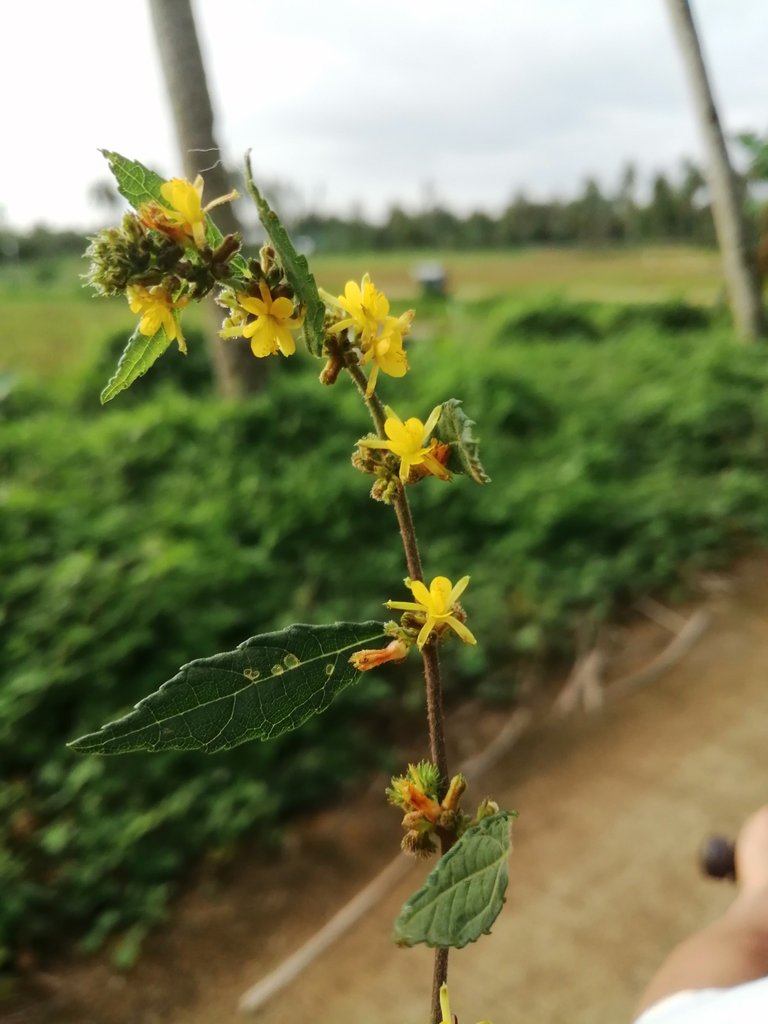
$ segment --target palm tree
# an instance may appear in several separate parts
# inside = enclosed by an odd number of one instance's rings
[[[743,210],[741,190],[731,165],[690,6],[687,0],[666,0],[690,84],[696,113],[707,154],[707,173],[715,225],[733,317],[739,334],[747,340],[754,340],[765,335],[765,323],[759,286]]]
[[[220,153],[214,131],[214,117],[203,62],[190,0],[150,0],[150,7],[160,59],[172,108],[178,143],[186,176],[190,180],[205,170],[206,194],[210,198],[228,193],[232,187],[220,158]],[[222,311],[211,301],[211,354],[219,392],[228,397],[236,397],[259,389],[265,380],[266,363],[254,359],[245,340],[235,339],[222,343],[215,334],[222,318]],[[230,203],[216,208],[214,218],[218,227],[226,234],[238,231],[240,226]]]

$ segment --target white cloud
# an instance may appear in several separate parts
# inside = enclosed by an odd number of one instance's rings
[[[498,206],[523,185],[536,194],[571,191],[588,172],[612,182],[629,157],[647,171],[700,151],[685,81],[662,4],[631,0],[606,5],[605,0],[542,0],[535,4],[521,0],[381,0],[363,5],[357,0],[197,0],[197,13],[225,154],[235,160],[250,146],[261,175],[293,181],[306,195],[324,193],[326,205],[345,210],[357,199],[373,211],[396,199],[416,201],[426,180],[434,182],[440,199],[463,206]],[[145,4],[116,5],[97,0],[42,5],[14,5],[6,12],[4,61],[0,67],[5,158],[0,166],[0,204],[11,223],[85,223],[98,214],[86,204],[87,187],[106,172],[97,147],[113,148],[172,173],[180,164]],[[697,0],[696,10],[726,121],[731,128],[764,128],[768,108],[762,50],[765,26],[764,0]]]

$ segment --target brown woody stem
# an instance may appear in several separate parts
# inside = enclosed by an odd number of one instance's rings
[[[449,784],[449,773],[446,749],[444,716],[440,666],[437,645],[437,638],[433,635],[422,648],[425,684],[427,718],[429,737],[430,759],[438,768],[441,780],[440,797],[444,796]],[[392,500],[402,540],[408,574],[411,579],[425,582],[415,529],[405,488],[400,482]],[[367,380],[359,364],[347,360],[344,365],[358,388],[369,410],[379,436],[386,439],[384,428],[386,414],[383,404],[376,394],[366,395]],[[437,948],[435,952],[433,978],[431,1015],[433,1024],[439,1024],[442,1016],[439,1001],[440,988],[447,980],[448,948]],[[441,835],[441,852],[445,854],[451,843],[451,837]]]

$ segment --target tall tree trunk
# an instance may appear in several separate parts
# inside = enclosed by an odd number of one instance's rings
[[[666,0],[692,91],[695,110],[707,153],[707,176],[710,189],[714,220],[732,312],[737,330],[744,339],[754,340],[765,335],[765,322],[759,285],[745,221],[741,190],[731,165],[690,6],[688,0]]]
[[[178,143],[186,176],[191,181],[199,173],[205,172],[205,199],[210,200],[232,190],[222,163],[214,132],[214,117],[198,38],[190,0],[149,0],[159,55],[172,108]],[[210,299],[209,312],[211,326],[210,349],[219,391],[227,397],[236,397],[259,389],[264,383],[267,369],[265,361],[255,359],[246,340],[234,339],[223,342],[216,335],[224,313]],[[224,204],[214,210],[212,215],[218,226],[225,234],[241,230],[231,204]]]

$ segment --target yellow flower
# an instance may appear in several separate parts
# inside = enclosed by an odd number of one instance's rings
[[[373,393],[379,371],[394,377],[402,377],[409,369],[403,346],[404,336],[408,333],[414,315],[411,310],[398,317],[389,315],[390,305],[386,296],[375,288],[368,274],[364,274],[360,286],[351,280],[346,284],[344,295],[334,299],[326,295],[328,300],[336,304],[348,314],[329,329],[333,333],[348,329],[358,336],[362,354],[361,365],[373,362],[366,392],[368,398]]]
[[[131,311],[141,315],[139,330],[142,335],[153,337],[162,326],[169,341],[177,340],[180,350],[186,354],[187,348],[176,311],[186,305],[186,299],[181,299],[174,302],[167,290],[160,286],[156,286],[149,289],[138,285],[129,285],[126,292]]]
[[[389,601],[385,603],[388,608],[420,613],[425,616],[425,622],[417,637],[417,646],[421,651],[433,630],[442,631],[443,626],[451,627],[466,644],[476,645],[476,639],[462,621],[454,615],[454,606],[470,581],[470,576],[463,576],[454,586],[446,577],[438,576],[433,579],[428,590],[422,581],[406,579],[405,584],[416,598],[416,602],[405,602]]]
[[[361,344],[365,348],[377,334],[380,328],[389,317],[390,304],[384,294],[376,289],[366,272],[359,287],[356,282],[350,281],[345,285],[345,293],[335,301],[348,313],[348,317],[338,322],[332,329],[334,333],[349,328],[361,336]]]
[[[442,1019],[439,1024],[454,1024],[454,1018],[451,1013],[449,1000],[448,987],[444,982],[441,986],[439,995],[441,1014]],[[479,1022],[479,1024],[491,1024],[488,1020]]]
[[[451,474],[433,454],[437,441],[427,442],[439,419],[442,409],[441,404],[433,409],[425,424],[414,416],[403,423],[390,407],[386,406],[387,418],[384,427],[388,440],[363,439],[358,442],[362,446],[389,450],[400,458],[399,479],[405,484],[413,466],[424,465],[430,473],[444,480],[450,479]]]
[[[403,345],[403,338],[409,328],[414,314],[410,310],[399,318],[387,317],[379,331],[363,349],[361,366],[373,361],[365,396],[370,397],[373,393],[380,370],[391,377],[403,377],[409,368]]]
[[[261,358],[281,352],[285,356],[291,356],[295,351],[295,342],[291,332],[301,325],[303,317],[293,317],[293,302],[285,297],[273,298],[266,283],[262,281],[259,285],[261,299],[238,292],[235,297],[238,305],[220,333],[221,338],[241,336],[251,339],[251,348],[254,355]],[[254,314],[255,319],[248,322],[246,313]]]
[[[139,210],[142,221],[150,227],[165,232],[178,241],[191,238],[199,249],[206,245],[206,214],[215,207],[238,197],[238,193],[233,191],[210,202],[203,208],[202,203],[202,195],[204,184],[202,176],[198,175],[193,183],[181,178],[170,179],[160,187],[160,193],[168,206],[153,202],[142,205]]]

